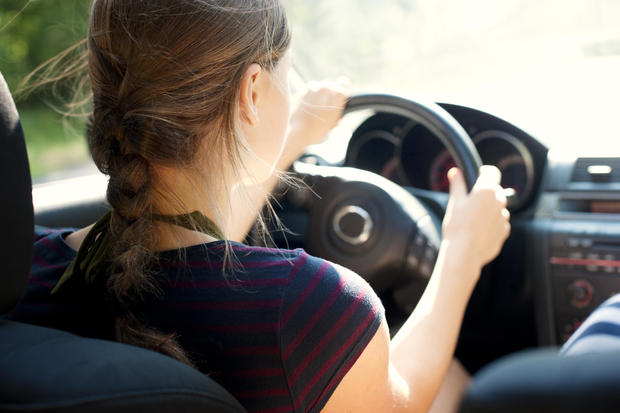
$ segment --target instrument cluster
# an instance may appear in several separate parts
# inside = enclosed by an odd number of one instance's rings
[[[449,188],[447,173],[455,164],[454,160],[440,140],[425,126],[414,121],[395,115],[379,113],[371,117],[358,127],[349,144],[345,165],[364,169],[379,174],[403,186],[410,186],[435,191],[448,192]],[[518,137],[506,130],[480,128],[471,136],[484,164],[495,165],[502,173],[501,185],[509,190],[509,209],[517,210],[524,206],[531,197],[534,184],[534,164],[533,159],[526,145]]]

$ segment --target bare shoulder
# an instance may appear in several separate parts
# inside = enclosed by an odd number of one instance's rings
[[[81,229],[70,234],[65,238],[65,242],[75,251],[79,250],[80,247],[86,236],[94,224],[87,227]]]

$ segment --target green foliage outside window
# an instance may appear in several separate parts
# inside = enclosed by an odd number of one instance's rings
[[[0,7],[0,70],[13,92],[17,90],[25,76],[42,63],[83,38],[85,33],[90,0],[2,0]],[[54,98],[47,87],[18,100],[17,105],[20,113],[28,147],[32,173],[35,181],[55,170],[64,169],[88,162],[88,154],[84,132],[84,119],[67,122],[57,110],[61,108],[61,102]]]

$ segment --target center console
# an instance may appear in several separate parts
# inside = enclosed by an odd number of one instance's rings
[[[620,185],[611,181],[574,182],[570,179],[556,191],[547,191],[542,196],[528,238],[528,269],[534,284],[539,345],[562,345],[594,309],[608,298],[620,292]]]
[[[556,343],[560,344],[567,340],[588,314],[609,297],[620,292],[620,223],[610,222],[572,221],[555,221],[550,226],[551,232],[548,265],[553,304],[553,311]]]

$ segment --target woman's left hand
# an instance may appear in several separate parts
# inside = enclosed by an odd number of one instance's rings
[[[349,81],[345,78],[335,80],[326,80],[319,82],[309,82],[307,91],[300,101],[298,106],[291,116],[289,124],[289,131],[283,159],[288,165],[282,165],[286,167],[301,155],[307,146],[321,142],[342,117],[344,108],[348,98]]]

